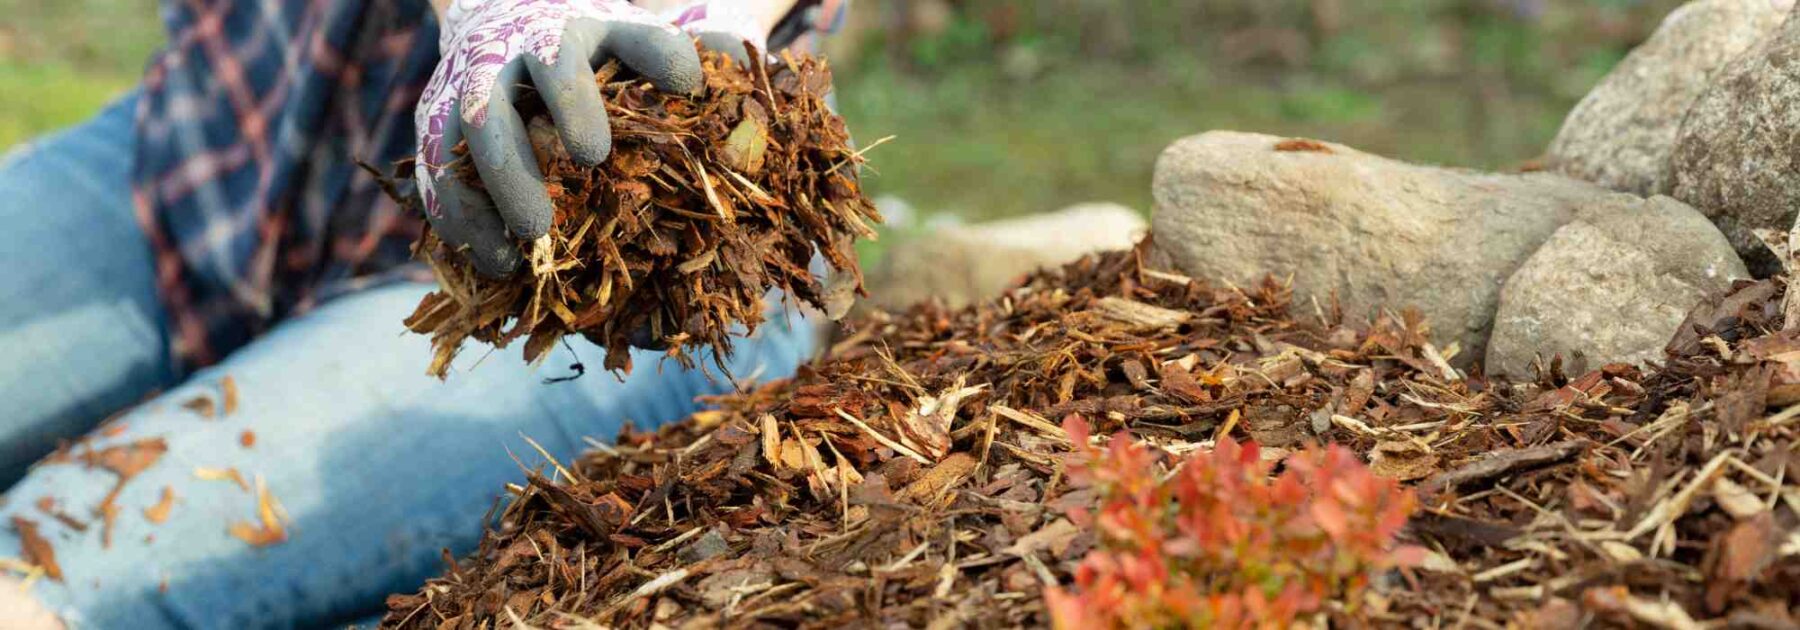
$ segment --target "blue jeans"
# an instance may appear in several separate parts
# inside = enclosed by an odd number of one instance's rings
[[[504,484],[522,480],[521,467],[543,464],[526,436],[565,463],[584,449],[584,438],[610,441],[625,423],[651,428],[696,411],[695,397],[732,389],[722,376],[662,363],[654,352],[635,356],[636,372],[622,381],[597,369],[604,351],[571,338],[575,356],[560,346],[539,371],[522,364],[520,345],[485,358],[483,348],[469,348],[446,383],[426,376],[429,340],[404,331],[401,321],[431,287],[413,284],[382,287],[346,296],[286,323],[212,367],[180,379],[169,358],[162,308],[155,295],[149,246],[135,222],[127,188],[133,97],[127,97],[84,125],[13,152],[0,166],[0,456],[0,473],[13,483],[0,510],[0,529],[15,516],[33,521],[51,543],[65,579],[37,581],[33,592],[73,627],[137,628],[315,626],[350,621],[380,612],[385,594],[414,590],[441,569],[442,551],[470,553]],[[17,476],[59,440],[84,436],[95,449],[161,437],[169,451],[119,491],[109,547],[94,511],[115,484],[114,474],[78,464],[45,462]],[[731,374],[776,377],[790,374],[816,346],[815,330],[804,318],[789,312],[738,343]],[[227,533],[232,523],[256,523],[259,484],[288,514],[287,541],[257,548]],[[238,389],[236,413],[206,418],[188,405],[199,398],[223,407],[222,381],[229,376]],[[596,370],[570,383],[545,384],[578,358]],[[237,469],[252,489],[199,476],[198,469]],[[21,556],[19,533],[0,530],[0,556]],[[160,524],[145,510],[159,503],[166,487],[175,499]],[[82,532],[37,505],[47,497],[57,511],[88,523]]]

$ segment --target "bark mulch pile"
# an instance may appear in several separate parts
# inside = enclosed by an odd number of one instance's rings
[[[1001,627],[1050,625],[1045,586],[1073,590],[1085,556],[1107,544],[1080,516],[1101,501],[1093,486],[1070,482],[1071,417],[1102,435],[1123,430],[1164,456],[1204,453],[1227,440],[1258,442],[1261,460],[1288,463],[1315,442],[1335,443],[1362,457],[1373,473],[1408,486],[1419,501],[1399,538],[1419,552],[1406,568],[1384,570],[1350,601],[1328,599],[1305,616],[1350,626],[1576,627],[1581,624],[1697,629],[1724,620],[1738,627],[1794,627],[1800,596],[1800,483],[1788,463],[1800,440],[1800,333],[1777,330],[1780,282],[1743,283],[1729,296],[1696,309],[1660,366],[1612,365],[1588,374],[1565,375],[1553,360],[1536,382],[1509,383],[1451,369],[1456,350],[1433,348],[1418,317],[1389,313],[1370,321],[1349,320],[1326,304],[1293,304],[1277,282],[1240,290],[1147,268],[1140,250],[1089,258],[1036,276],[997,300],[957,311],[924,304],[902,315],[873,315],[852,325],[828,354],[793,378],[716,400],[717,408],[651,434],[627,432],[616,445],[530,475],[473,557],[456,560],[418,593],[391,596],[384,628],[861,626]],[[1188,523],[1202,530],[1230,530],[1231,523]],[[1219,584],[1226,576],[1202,575],[1186,584]]]
[[[442,289],[426,297],[406,323],[412,331],[433,335],[435,354],[429,371],[442,378],[466,338],[501,346],[525,337],[525,358],[533,362],[567,334],[582,333],[609,349],[604,365],[610,370],[630,371],[630,345],[666,345],[682,365],[693,365],[691,348],[712,347],[721,368],[730,350],[727,337],[734,323],[753,329],[762,321],[761,298],[775,287],[804,302],[838,311],[862,282],[852,245],[855,238],[875,236],[868,223],[880,217],[861,191],[857,171],[862,155],[852,150],[843,121],[825,106],[832,77],[822,59],[792,54],[765,63],[757,54],[746,68],[721,53],[703,52],[707,86],[694,98],[658,91],[642,80],[623,77],[616,62],[603,67],[595,76],[612,125],[613,155],[596,168],[579,167],[563,149],[542,101],[525,97],[519,105],[556,208],[553,226],[545,237],[520,245],[528,263],[510,278],[482,278],[464,258],[429,231],[416,246],[417,256],[429,262]],[[817,250],[843,280],[833,296],[807,268]],[[470,186],[482,186],[471,162],[463,158],[456,167]]]

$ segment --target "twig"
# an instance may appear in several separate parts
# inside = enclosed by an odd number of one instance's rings
[[[880,434],[861,420],[841,409],[833,409],[836,414],[850,422],[870,435],[881,444],[924,465],[932,465],[932,461],[913,450]]]

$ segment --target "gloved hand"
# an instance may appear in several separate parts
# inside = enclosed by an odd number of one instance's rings
[[[553,218],[553,209],[514,100],[527,83],[541,92],[569,155],[583,165],[597,165],[611,153],[610,126],[593,79],[595,66],[613,57],[660,89],[693,94],[703,86],[702,70],[692,39],[673,24],[622,0],[454,0],[447,12],[440,42],[443,57],[423,94],[415,119],[420,144],[415,173],[429,219],[438,235],[453,247],[464,248],[479,272],[494,277],[512,273],[522,258],[510,236],[528,241],[546,235]],[[465,138],[486,192],[464,185],[448,167],[454,158],[451,149]]]
[[[707,49],[732,55],[740,64],[748,61],[746,42],[761,51],[767,51],[767,35],[759,24],[758,16],[750,5],[757,3],[740,0],[700,0],[665,15],[668,20],[691,34]]]

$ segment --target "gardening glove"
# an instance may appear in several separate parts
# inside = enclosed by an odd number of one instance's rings
[[[701,0],[664,14],[667,19],[692,35],[707,49],[730,55],[742,65],[748,61],[746,43],[760,51],[767,51],[767,35],[759,25],[757,17],[743,0]]]
[[[692,95],[703,86],[702,68],[691,38],[676,26],[623,0],[455,0],[447,10],[440,43],[442,58],[424,92],[415,119],[419,142],[415,173],[428,219],[439,236],[454,248],[465,248],[478,272],[493,277],[508,275],[518,268],[522,255],[512,239],[534,240],[547,234],[553,219],[553,207],[514,100],[529,85],[542,95],[569,155],[582,165],[597,165],[611,153],[611,131],[594,79],[594,68],[604,60],[615,59],[662,90]],[[453,147],[465,140],[485,191],[464,184],[451,167]]]

